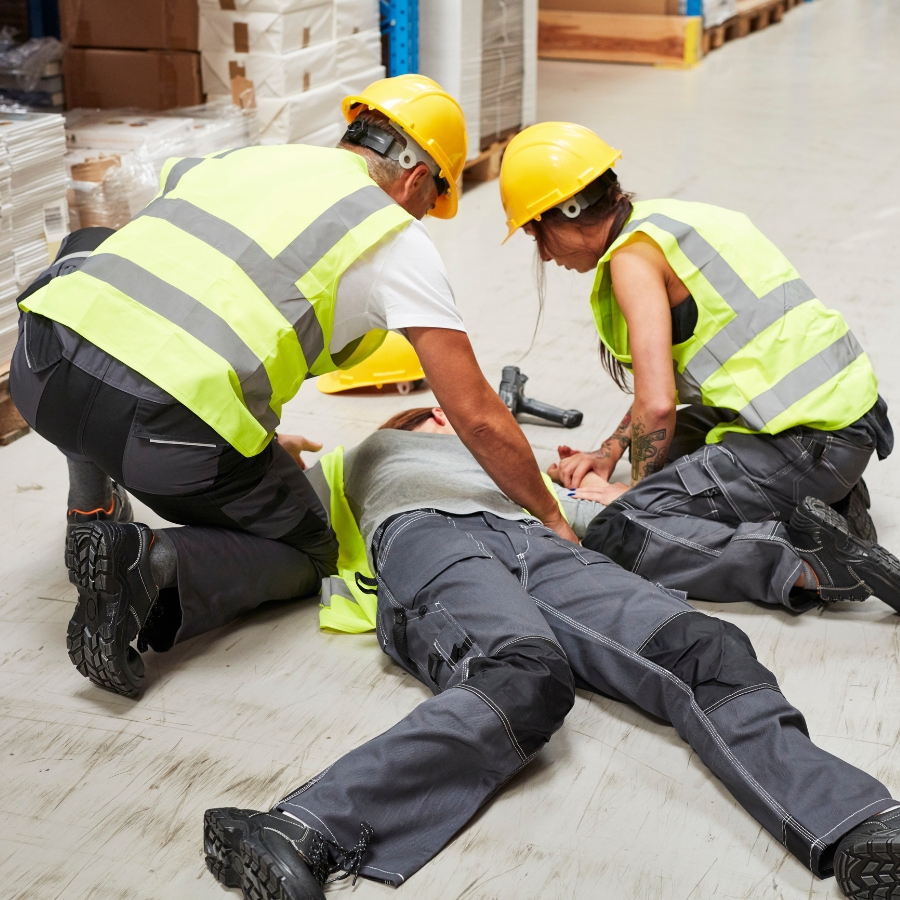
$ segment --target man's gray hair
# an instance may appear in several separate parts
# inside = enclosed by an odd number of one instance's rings
[[[337,147],[355,152],[365,158],[370,175],[375,182],[383,187],[391,184],[400,179],[407,170],[402,167],[398,161],[383,156],[369,148],[341,140]],[[407,140],[404,134],[393,126],[389,118],[383,112],[366,108],[359,112],[356,119],[376,126],[394,137],[405,150],[407,144]]]

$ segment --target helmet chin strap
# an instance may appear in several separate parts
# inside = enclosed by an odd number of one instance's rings
[[[586,209],[595,203],[605,195],[610,186],[618,180],[614,171],[610,168],[589,184],[579,193],[554,207],[558,209],[569,219],[575,219]]]
[[[441,176],[439,167],[428,153],[412,138],[406,132],[402,132],[407,142],[405,148],[391,134],[375,125],[357,118],[350,123],[342,139],[343,142],[365,147],[372,150],[382,156],[393,160],[406,170],[412,169],[421,162],[425,164],[433,178],[439,195],[446,193],[449,189],[449,183]],[[397,131],[402,131],[396,124]]]

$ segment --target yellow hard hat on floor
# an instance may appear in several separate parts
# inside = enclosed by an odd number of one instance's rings
[[[358,95],[345,97],[342,106],[347,122],[352,122],[364,106],[380,111],[412,138],[429,154],[440,169],[440,176],[448,182],[448,191],[439,197],[429,215],[447,219],[454,217],[458,208],[458,183],[467,155],[467,138],[465,118],[459,103],[433,80],[419,74],[407,74],[375,81]]]
[[[573,123],[545,122],[528,127],[514,137],[504,153],[500,174],[500,191],[509,230],[506,240],[519,228],[530,221],[540,219],[541,214],[574,196],[615,164],[622,154],[608,145],[588,128]]]
[[[375,352],[351,368],[331,372],[317,378],[317,388],[326,395],[356,388],[374,386],[380,389],[386,384],[396,384],[400,394],[408,394],[425,375],[414,349],[404,337],[394,332],[388,332],[383,343]]]

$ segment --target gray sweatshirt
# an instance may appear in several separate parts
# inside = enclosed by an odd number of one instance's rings
[[[373,534],[381,523],[395,514],[425,508],[433,508],[450,514],[463,515],[485,512],[510,520],[530,518],[529,514],[503,494],[457,437],[450,435],[392,430],[382,430],[374,433],[344,455],[344,485],[347,498],[368,548]],[[569,498],[567,490],[559,488],[557,492],[572,528],[580,538],[591,519],[604,508],[601,504]],[[316,464],[306,473],[327,511],[330,506],[329,490],[320,465]]]

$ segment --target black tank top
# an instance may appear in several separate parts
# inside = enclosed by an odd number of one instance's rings
[[[673,346],[687,341],[693,334],[697,324],[698,312],[696,302],[692,296],[688,296],[684,301],[671,309],[672,327],[672,340]]]

